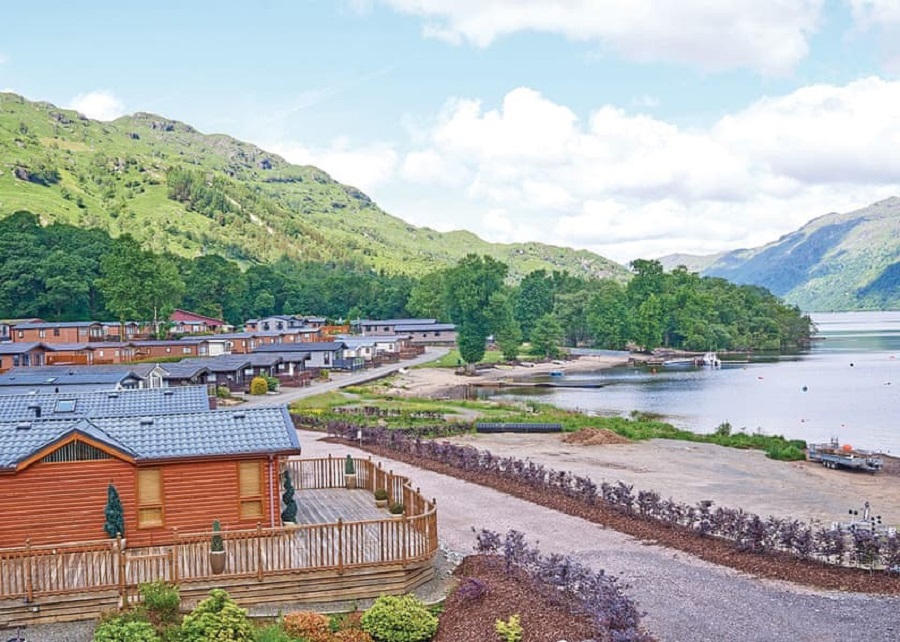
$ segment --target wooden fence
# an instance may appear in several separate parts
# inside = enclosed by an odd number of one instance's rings
[[[226,565],[224,573],[213,575],[209,559],[211,532],[182,533],[174,529],[174,543],[170,546],[128,549],[119,540],[107,540],[14,548],[0,550],[0,599],[22,599],[28,604],[40,598],[81,593],[116,591],[123,605],[142,583],[161,580],[187,588],[216,581],[238,580],[263,582],[267,579],[317,571],[328,571],[340,575],[349,570],[407,567],[429,561],[438,549],[436,505],[411,487],[407,478],[386,471],[369,460],[357,459],[355,487],[365,489],[386,488],[392,501],[402,501],[406,510],[403,516],[372,520],[300,525],[274,528],[220,531],[226,549]],[[303,489],[347,488],[344,459],[289,460],[288,466],[301,500]]]

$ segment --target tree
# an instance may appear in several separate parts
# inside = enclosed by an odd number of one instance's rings
[[[556,317],[550,314],[541,317],[537,322],[531,334],[531,350],[533,354],[541,355],[547,358],[554,358],[559,356],[559,347],[563,340],[564,336],[564,332],[562,327]]]
[[[599,282],[597,290],[591,297],[586,310],[589,329],[594,338],[594,345],[601,348],[612,349],[625,349],[629,336],[629,313],[627,305],[625,289],[618,283],[612,280],[607,279]]]
[[[455,266],[446,271],[444,282],[445,286],[444,295],[445,306],[452,322],[456,324],[460,355],[467,364],[474,364],[481,360],[484,355],[486,338],[490,333],[487,311],[493,294],[501,289],[508,270],[506,265],[487,256],[481,257],[470,253]]]
[[[517,358],[522,341],[522,333],[514,317],[512,305],[508,296],[502,292],[495,292],[491,297],[488,309],[488,321],[496,342],[506,360],[513,360]]]
[[[107,308],[116,315],[120,323],[128,320],[151,321],[158,334],[162,318],[166,320],[180,301],[184,291],[184,284],[178,272],[174,258],[142,250],[138,242],[128,235],[124,235],[113,243],[112,251],[101,259],[101,272],[100,287],[106,301]]]
[[[516,298],[515,307],[516,318],[524,334],[529,337],[539,318],[552,312],[554,304],[554,286],[552,278],[548,276],[545,270],[537,270],[530,273],[523,278],[519,286]]]
[[[115,538],[118,536],[125,537],[124,513],[120,498],[116,488],[112,482],[108,487],[108,494],[107,503],[105,509],[105,517],[104,530],[110,538]]]
[[[448,319],[443,303],[444,279],[444,272],[440,270],[427,274],[421,278],[412,286],[406,306],[410,314],[416,317],[425,318]]]

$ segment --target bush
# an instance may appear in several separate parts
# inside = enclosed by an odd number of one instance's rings
[[[362,628],[380,642],[421,642],[430,639],[436,632],[438,625],[438,618],[429,612],[422,602],[414,596],[409,594],[401,596],[381,596],[375,602],[362,616]]]
[[[254,377],[251,382],[250,387],[250,395],[265,395],[269,390],[267,382],[265,378],[261,377]]]
[[[388,499],[389,495],[387,490],[383,488],[379,488],[374,491],[374,499],[376,500],[383,501]]]
[[[154,623],[163,624],[171,624],[177,621],[179,613],[180,601],[180,594],[178,588],[167,584],[162,580],[152,582],[139,585],[139,591],[144,607]]]
[[[338,632],[331,638],[336,642],[373,642],[372,636],[366,631],[358,629],[346,629]]]
[[[328,642],[331,638],[331,631],[329,627],[329,622],[327,617],[321,614],[313,612],[297,612],[284,615],[283,627],[286,633],[294,638],[299,638],[309,642]]]
[[[404,513],[405,507],[403,503],[395,502],[389,505],[388,509],[390,513],[396,515],[400,515]]]
[[[225,550],[222,536],[220,535],[221,529],[219,520],[213,520],[212,527],[213,534],[211,538],[210,550],[214,552],[220,552]]]
[[[296,639],[291,636],[283,629],[281,624],[275,623],[259,628],[256,633],[256,642],[296,642]]]
[[[189,614],[184,618],[181,634],[181,642],[210,642],[220,640],[224,642],[254,642],[254,628],[247,615],[247,611],[238,607],[223,589],[212,589],[209,597],[204,600]]]
[[[93,642],[159,642],[159,638],[153,626],[148,622],[126,617],[118,617],[100,623],[94,633]]]
[[[517,613],[510,617],[508,621],[504,621],[501,619],[496,620],[495,625],[495,630],[504,642],[521,642],[523,635],[523,630],[520,623],[520,617]]]
[[[263,376],[267,384],[267,388],[269,392],[275,392],[278,388],[281,382],[277,378],[267,375]]]
[[[216,397],[218,398],[227,399],[231,397],[230,389],[226,386],[216,386]]]

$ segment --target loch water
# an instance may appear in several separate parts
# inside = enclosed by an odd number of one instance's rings
[[[522,389],[497,394],[507,397],[539,400],[564,408],[602,415],[627,415],[633,410],[659,414],[674,425],[704,434],[728,420],[734,430],[782,435],[815,443],[837,439],[843,444],[900,455],[900,312],[856,312],[811,315],[818,328],[817,339],[809,350],[798,354],[755,357],[746,363],[725,363],[717,369],[685,365],[648,367],[619,367],[600,371],[536,379],[572,387]]]

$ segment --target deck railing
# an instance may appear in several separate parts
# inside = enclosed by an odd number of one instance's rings
[[[255,529],[220,531],[226,549],[226,567],[221,574],[213,575],[209,559],[212,531],[185,533],[173,530],[173,545],[144,548],[126,548],[117,540],[96,541],[0,549],[0,599],[21,598],[29,602],[38,598],[64,594],[117,591],[124,604],[140,583],[161,580],[183,586],[210,581],[214,578],[264,581],[266,577],[318,571],[333,571],[340,574],[349,569],[411,564],[429,560],[438,550],[436,505],[411,487],[407,478],[385,470],[367,459],[355,459],[356,478],[353,487],[361,489],[387,488],[390,500],[404,503],[405,515],[380,519],[266,528],[258,524]],[[347,487],[344,458],[290,460],[286,465],[298,490]]]

